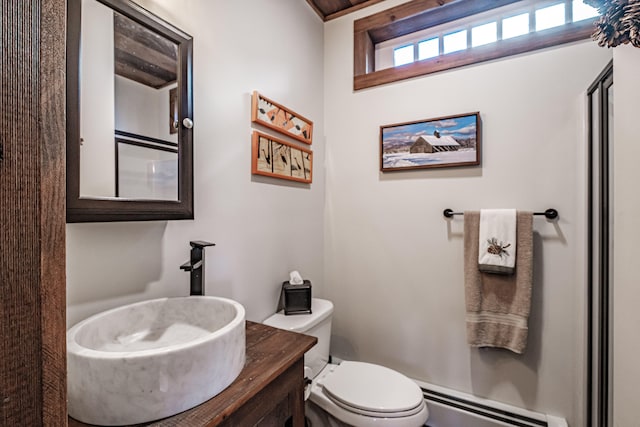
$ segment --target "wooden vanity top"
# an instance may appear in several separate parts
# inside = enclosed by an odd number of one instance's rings
[[[171,417],[149,423],[141,424],[137,426],[169,427],[186,426],[202,426],[213,427],[221,424],[284,373],[303,357],[304,353],[316,344],[317,338],[310,336],[286,331],[258,323],[246,321],[246,361],[243,369],[235,381],[227,388],[213,398],[196,407]],[[88,425],[69,418],[69,427],[80,427]]]

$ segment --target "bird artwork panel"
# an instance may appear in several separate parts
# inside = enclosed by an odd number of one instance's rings
[[[258,143],[257,154],[257,166],[258,170],[266,172],[273,172],[273,167],[271,147],[271,143],[269,139],[263,137],[259,137]]]
[[[298,149],[293,149],[292,147],[291,152],[291,176],[303,179],[305,178],[304,162],[303,159],[302,151]]]
[[[303,163],[305,175],[305,177],[311,180],[312,176],[312,154],[309,152],[305,152],[303,155]]]
[[[284,144],[272,141],[273,163],[273,172],[278,175],[291,176],[291,165],[290,161],[291,155],[291,147]]]
[[[281,133],[299,141],[308,144],[312,144],[313,122],[287,108],[280,104],[265,97],[254,91],[252,98],[252,122],[256,123]]]
[[[252,141],[252,174],[284,179],[305,183],[312,183],[313,152],[309,150],[280,139],[258,131],[254,131]]]

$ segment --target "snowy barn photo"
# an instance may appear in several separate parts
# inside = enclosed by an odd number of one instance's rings
[[[460,144],[451,136],[440,136],[436,130],[435,135],[423,135],[417,138],[410,148],[410,153],[430,153],[448,151],[456,151],[460,148]]]
[[[380,171],[389,171],[424,168],[459,166],[471,166],[480,164],[480,116],[478,112],[432,119],[382,126],[380,134],[381,154]]]

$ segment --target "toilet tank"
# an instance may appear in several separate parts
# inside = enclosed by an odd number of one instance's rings
[[[319,340],[315,346],[305,353],[304,359],[305,367],[310,369],[310,372],[305,368],[305,377],[314,378],[322,369],[328,363],[331,332],[331,324],[333,308],[332,302],[327,300],[312,298],[311,314],[304,314],[286,315],[281,311],[267,318],[263,323],[270,326],[291,331],[314,336]]]

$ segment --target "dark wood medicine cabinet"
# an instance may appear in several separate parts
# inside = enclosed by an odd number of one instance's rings
[[[67,177],[66,216],[67,223],[193,219],[193,166],[192,37],[129,0],[67,0],[67,154],[66,163]],[[163,114],[156,114],[154,126],[141,124],[155,109]],[[105,29],[113,34],[96,36],[90,33]],[[143,186],[154,187],[153,192],[141,193]],[[157,106],[146,103],[148,99],[157,101]],[[166,133],[166,137],[158,137],[157,133]],[[137,104],[142,98],[146,104]],[[144,99],[137,91],[148,97]],[[138,179],[146,181],[139,185]]]

